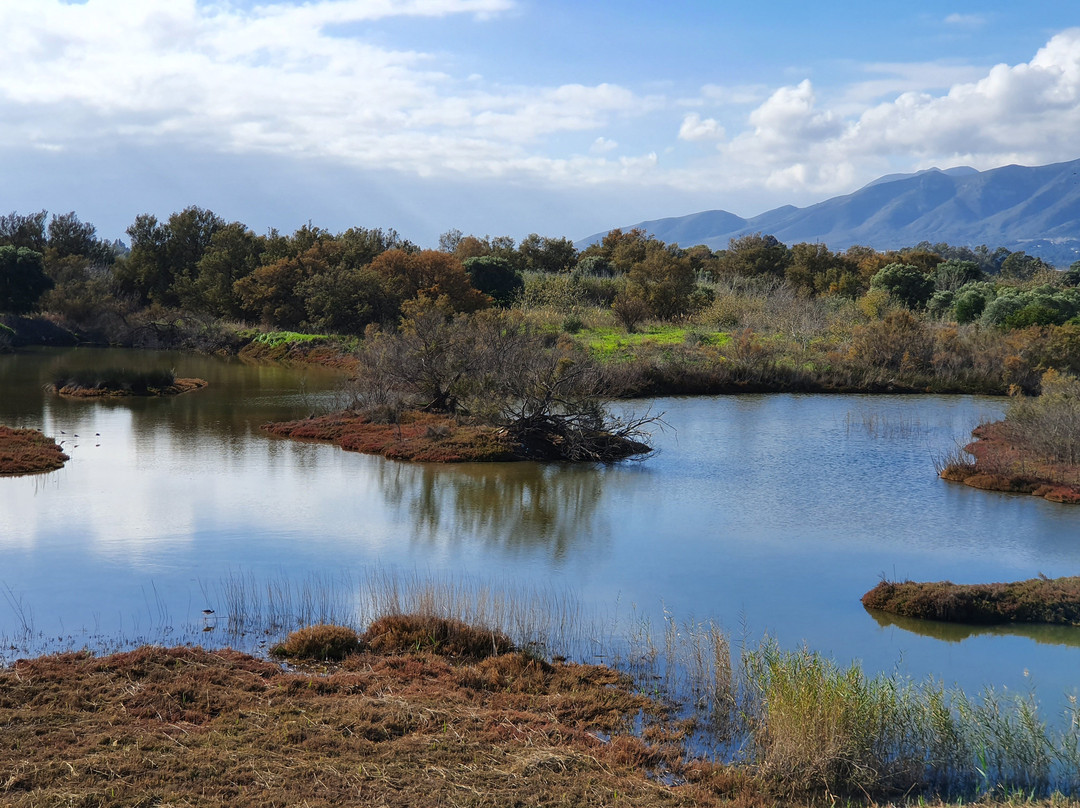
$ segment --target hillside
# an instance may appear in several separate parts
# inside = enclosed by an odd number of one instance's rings
[[[880,250],[910,246],[922,241],[974,246],[981,244],[1034,254],[1061,267],[1080,259],[1080,160],[1030,168],[1012,165],[981,172],[967,167],[928,170],[908,175],[888,175],[872,182],[857,191],[803,208],[783,206],[748,219],[720,210],[642,222],[624,228],[640,227],[661,240],[687,246],[704,244],[714,249],[725,248],[731,238],[758,232],[772,234],[785,243],[820,242],[837,251],[859,243]],[[604,234],[600,232],[580,241],[579,248],[599,240]]]

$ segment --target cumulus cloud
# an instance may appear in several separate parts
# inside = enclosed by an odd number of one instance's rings
[[[267,0],[252,4],[190,0],[85,0],[1,0],[0,27],[7,35],[0,53],[0,148],[86,152],[101,144],[168,145],[202,153],[309,157],[358,169],[403,172],[422,177],[523,179],[551,187],[614,185],[710,191],[765,187],[806,194],[843,191],[889,171],[962,163],[987,168],[1007,162],[1041,163],[1074,158],[1080,122],[1080,28],[1055,35],[1027,62],[978,69],[951,63],[869,64],[846,86],[819,86],[807,79],[780,86],[706,84],[693,98],[649,94],[614,82],[504,85],[474,74],[475,64],[460,67],[453,51],[431,53],[387,44],[391,39],[364,35],[376,21],[396,17],[497,16],[517,8],[515,0]],[[974,25],[976,15],[949,15],[949,25]]]
[[[605,154],[615,150],[618,146],[617,141],[601,136],[597,137],[590,148],[590,152],[594,154]]]
[[[768,187],[797,191],[838,192],[898,167],[908,170],[936,165],[969,164],[982,169],[1013,162],[1039,164],[1077,158],[1075,133],[1080,130],[1080,31],[1079,27],[1056,34],[1028,63],[996,65],[975,79],[958,81],[942,91],[910,89],[881,102],[859,103],[852,88],[831,107],[820,103],[810,80],[777,89],[747,116],[747,127],[719,147],[721,153],[712,164],[713,176],[725,175],[730,183],[765,183]],[[709,171],[698,171],[695,175],[709,181]],[[970,68],[955,68],[969,75]]]
[[[678,137],[683,140],[690,141],[706,141],[723,139],[725,135],[725,130],[715,119],[711,118],[702,119],[697,113],[692,113],[685,116],[680,127]]]
[[[433,54],[387,48],[326,27],[394,16],[494,15],[513,7],[511,0],[324,0],[306,3],[273,2],[247,10],[229,4],[205,5],[192,0],[92,0],[77,6],[54,0],[6,0],[0,7],[0,25],[10,44],[0,51],[0,145],[48,145],[54,148],[121,139],[146,142],[170,138],[186,145],[228,152],[259,152],[339,159],[352,165],[397,169],[423,175],[459,171],[497,175],[529,165],[530,145],[552,134],[593,130],[615,117],[640,115],[658,103],[614,84],[503,88],[452,75]]]

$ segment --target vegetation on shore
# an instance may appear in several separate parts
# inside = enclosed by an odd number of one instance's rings
[[[48,386],[49,390],[60,395],[76,398],[141,396],[170,396],[203,388],[208,384],[205,380],[192,378],[177,378],[172,370],[157,370],[145,371],[120,368],[65,371]]]
[[[901,582],[882,581],[861,598],[866,608],[914,618],[971,624],[1034,623],[1080,625],[1080,576],[1055,579],[1038,578],[1017,582],[961,585],[946,581],[929,583],[907,581]]]
[[[1080,503],[1080,378],[1050,369],[1041,377],[1041,394],[1036,397],[1014,396],[1003,421],[980,425],[972,433],[977,440],[964,447],[964,451],[974,458],[973,463],[957,457],[944,464],[939,473],[942,478],[982,489],[1018,493],[1030,493],[1058,503]]]
[[[1076,721],[1060,732],[1046,728],[1031,698],[969,697],[933,682],[914,684],[895,676],[867,677],[856,664],[845,668],[807,650],[787,652],[768,640],[733,667],[726,636],[703,625],[678,626],[667,640],[666,676],[638,663],[637,678],[609,667],[543,659],[495,629],[427,613],[385,615],[361,633],[340,625],[314,625],[291,633],[273,652],[289,658],[289,668],[231,650],[148,646],[100,657],[81,651],[20,660],[0,670],[0,721],[6,729],[0,753],[0,796],[12,807],[66,801],[140,806],[149,802],[245,805],[368,802],[405,806],[448,804],[747,806],[818,804],[842,799],[849,805],[928,804],[927,798],[1009,803],[1020,793],[1025,804],[1073,805],[1055,789],[1071,792],[1080,784]],[[698,693],[691,715],[681,708],[667,688],[678,651]],[[719,754],[703,755],[699,742],[706,735],[718,743]]]
[[[467,318],[491,308],[518,310],[536,330],[571,343],[602,366],[605,396],[762,391],[918,391],[1004,393],[1012,386],[1036,393],[1044,370],[1080,371],[1080,262],[1063,272],[1021,252],[924,243],[886,253],[859,246],[837,253],[820,244],[785,245],[768,235],[752,234],[732,240],[726,250],[664,243],[639,231],[613,231],[599,243],[579,252],[567,239],[532,235],[522,240],[446,232],[436,250],[422,250],[390,230],[355,228],[335,234],[310,224],[291,234],[256,235],[240,222],[226,222],[211,211],[192,206],[166,219],[140,215],[128,230],[130,246],[99,240],[94,227],[71,213],[49,218],[45,212],[0,216],[0,247],[21,280],[20,292],[0,301],[16,339],[74,340],[139,347],[171,347],[347,364],[369,328],[391,334],[422,300]],[[34,314],[52,330],[37,334],[19,314]]]
[[[0,476],[32,474],[60,469],[69,458],[53,438],[48,437],[34,429],[17,429],[0,425]]]

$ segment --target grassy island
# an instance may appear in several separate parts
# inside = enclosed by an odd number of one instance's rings
[[[883,581],[863,596],[862,603],[868,608],[908,617],[970,624],[1034,623],[1080,625],[1080,576],[1054,579],[1038,578],[1018,582],[962,585],[946,581],[929,583]]]
[[[975,459],[972,463],[957,459],[944,465],[939,472],[942,478],[986,490],[1032,494],[1059,503],[1080,503],[1080,379],[1050,369],[1043,375],[1041,395],[1031,398],[1015,396],[1003,421],[980,425],[972,433],[977,440],[963,449]]]
[[[64,463],[70,459],[53,439],[34,429],[14,429],[0,424],[0,476],[31,474],[56,470],[63,467]]]
[[[49,386],[49,390],[63,396],[80,398],[145,396],[150,397],[176,395],[207,387],[208,381],[194,378],[177,378],[172,371],[135,371],[124,369],[104,369],[89,371],[77,371],[61,375]]]

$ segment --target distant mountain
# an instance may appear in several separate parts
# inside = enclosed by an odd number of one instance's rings
[[[837,251],[859,243],[881,250],[912,246],[923,241],[1022,250],[1062,267],[1080,259],[1080,160],[1037,167],[1008,166],[981,172],[965,166],[942,170],[934,168],[912,174],[883,176],[853,193],[837,197],[803,208],[784,206],[748,219],[720,210],[642,222],[621,229],[640,228],[666,242],[689,246],[704,244],[713,249],[727,248],[730,239],[752,233],[770,234],[789,245],[802,242],[820,242]],[[580,248],[600,240],[605,234],[600,232],[577,243]]]

